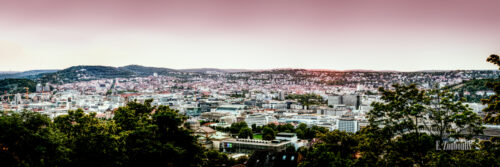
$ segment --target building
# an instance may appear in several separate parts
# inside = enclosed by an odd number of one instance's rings
[[[359,109],[360,106],[362,101],[360,96],[358,95],[334,95],[328,97],[328,105],[334,107],[339,106],[337,105],[342,105],[355,107],[355,109]]]
[[[344,95],[343,97],[343,101],[346,106],[354,106],[356,110],[360,108],[359,107],[361,103],[361,99],[359,95]]]
[[[333,96],[328,96],[328,105],[331,106],[335,107],[336,105],[343,104],[342,97],[342,96],[335,95]]]
[[[337,127],[339,131],[343,131],[353,133],[357,133],[355,132],[359,131],[359,125],[358,121],[352,118],[346,117],[348,118],[345,117],[341,118],[337,121]]]
[[[43,88],[43,92],[50,92],[50,85],[47,83]]]
[[[231,115],[228,113],[212,112],[204,112],[206,113],[202,113],[200,117],[201,119],[211,121],[221,121],[221,118],[227,116]]]
[[[217,106],[216,112],[223,113],[228,113],[235,116],[239,116],[243,111],[244,113],[245,106],[243,105],[223,105],[218,107]]]
[[[220,146],[219,148],[221,152],[234,153],[252,153],[259,150],[275,151],[278,152],[285,151],[287,147],[292,146],[294,145],[289,141],[274,140],[272,141],[261,140],[247,139],[230,139],[232,140],[227,140],[220,142]]]
[[[290,141],[293,145],[296,151],[297,150],[301,147],[306,145],[307,144],[307,140],[299,140],[296,134],[297,133],[278,133],[276,134],[276,138],[277,140],[286,141]]]
[[[194,131],[195,135],[202,136],[207,138],[210,137],[216,133],[216,131],[209,127],[203,126],[201,127],[200,127]]]
[[[295,167],[298,165],[299,161],[299,154],[295,152],[283,152],[263,151],[255,151],[251,156],[245,165],[248,167]]]
[[[296,133],[277,133],[276,135],[276,139],[279,140],[289,141],[293,142],[297,142],[298,140]]]
[[[263,126],[268,124],[272,122],[278,122],[276,118],[273,116],[271,116],[263,114],[252,114],[250,115],[249,115],[245,118],[245,122],[250,126],[254,124],[257,126]]]
[[[41,83],[38,83],[36,86],[36,92],[39,93],[43,91],[43,87]]]

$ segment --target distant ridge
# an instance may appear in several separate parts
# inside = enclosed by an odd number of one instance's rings
[[[212,72],[230,73],[242,72],[246,72],[255,71],[257,70],[238,69],[227,69],[209,68],[194,68],[192,69],[180,69],[176,71],[187,72],[201,73]]]
[[[155,73],[159,74],[164,75],[168,74],[172,72],[176,72],[175,70],[166,68],[148,67],[137,65],[130,65],[121,67],[101,66],[75,66],[71,67],[52,73],[43,74],[38,77],[41,82],[64,83],[77,81],[98,79],[103,78],[121,78],[140,77],[153,75]]]
[[[79,81],[91,80],[105,78],[120,78],[141,77],[154,75],[155,73],[159,75],[184,75],[182,73],[195,73],[206,74],[210,72],[227,73],[284,73],[288,74],[295,73],[299,71],[312,71],[337,72],[378,72],[401,73],[426,72],[472,71],[499,71],[497,70],[435,70],[413,71],[404,72],[402,71],[392,71],[388,70],[382,71],[358,69],[346,70],[314,69],[287,68],[265,69],[229,69],[207,68],[176,69],[157,67],[150,67],[138,65],[130,65],[119,67],[92,65],[80,65],[78,66],[74,66],[61,70],[33,70],[21,72],[14,72],[10,71],[0,72],[0,79],[5,79],[9,78],[14,79],[28,79],[35,80],[38,82],[65,83]]]
[[[0,73],[0,79],[5,79],[10,78],[14,79],[23,78],[27,78],[29,79],[36,78],[36,76],[41,74],[48,73],[52,73],[57,71],[59,70],[29,70],[31,71],[17,72],[12,72],[4,73]]]

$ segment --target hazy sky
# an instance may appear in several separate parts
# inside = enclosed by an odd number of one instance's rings
[[[0,71],[12,70],[17,71],[33,69],[60,69],[76,65],[99,65],[120,66],[132,64],[180,69],[205,67],[222,68],[266,69],[271,68],[303,68],[344,70],[349,69],[397,70],[405,71],[449,69],[495,69],[496,67],[485,62],[486,57],[493,53],[500,54],[500,0],[347,0],[343,1],[327,0],[181,0],[177,1],[151,0],[0,0]]]

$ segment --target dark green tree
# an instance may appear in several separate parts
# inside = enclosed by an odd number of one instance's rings
[[[276,135],[274,130],[273,129],[269,127],[265,127],[262,131],[262,136],[263,140],[274,140]]]
[[[248,138],[253,139],[253,134],[251,129],[247,127],[246,127],[244,128],[243,128],[239,131],[238,138],[242,138],[244,139]]]
[[[303,161],[298,166],[311,167],[336,166],[351,166],[355,160],[356,148],[358,144],[357,140],[353,134],[349,134],[345,132],[341,132],[337,130],[319,135],[320,142],[316,143],[312,148],[302,153],[305,154]]]
[[[12,112],[0,112],[0,154],[1,166],[55,166],[68,164],[70,160],[68,155],[70,151],[67,147],[64,146],[64,135],[60,132],[53,128],[53,126],[50,120],[47,116],[37,113],[28,111],[24,111],[20,113]]]
[[[239,122],[231,124],[230,128],[230,132],[234,134],[238,134],[242,128],[248,128],[248,127],[247,123],[243,121],[244,122]]]
[[[475,135],[482,133],[483,128],[481,118],[471,110],[468,106],[463,104],[464,99],[458,99],[458,101],[453,100],[455,95],[447,91],[439,90],[432,90],[427,92],[427,96],[429,97],[430,101],[430,105],[427,106],[428,117],[427,121],[424,122],[427,132],[434,135],[438,137],[439,141],[439,146],[440,150],[444,150],[444,140],[451,137],[456,138],[464,137],[470,139]]]
[[[70,157],[72,166],[111,166],[124,165],[124,156],[123,151],[125,143],[122,137],[118,132],[118,127],[112,122],[107,122],[95,117],[95,113],[85,114],[83,110],[79,109],[75,111],[68,111],[68,115],[56,117],[54,121],[55,127],[66,135],[66,146],[71,150]]]
[[[500,124],[500,82],[489,82],[485,85],[495,92],[495,95],[490,96],[489,99],[482,99],[483,104],[487,104],[488,106],[483,110],[486,114],[484,120],[486,123],[495,124]],[[498,55],[492,54],[487,58],[487,62],[489,62],[498,66],[500,70],[500,58]]]

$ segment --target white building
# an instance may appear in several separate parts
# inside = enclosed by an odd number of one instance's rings
[[[254,123],[257,126],[261,126],[266,125],[272,122],[277,122],[277,119],[273,116],[271,116],[263,114],[250,114],[252,115],[248,115],[245,119],[245,123],[246,122],[248,126],[252,126]]]
[[[224,105],[217,107],[216,112],[225,113],[229,113],[235,116],[239,116],[243,111],[244,113],[244,110],[245,106],[243,105]]]
[[[339,131],[344,131],[352,133],[356,133],[359,129],[359,124],[357,120],[348,118],[342,118],[337,121],[337,126]]]

